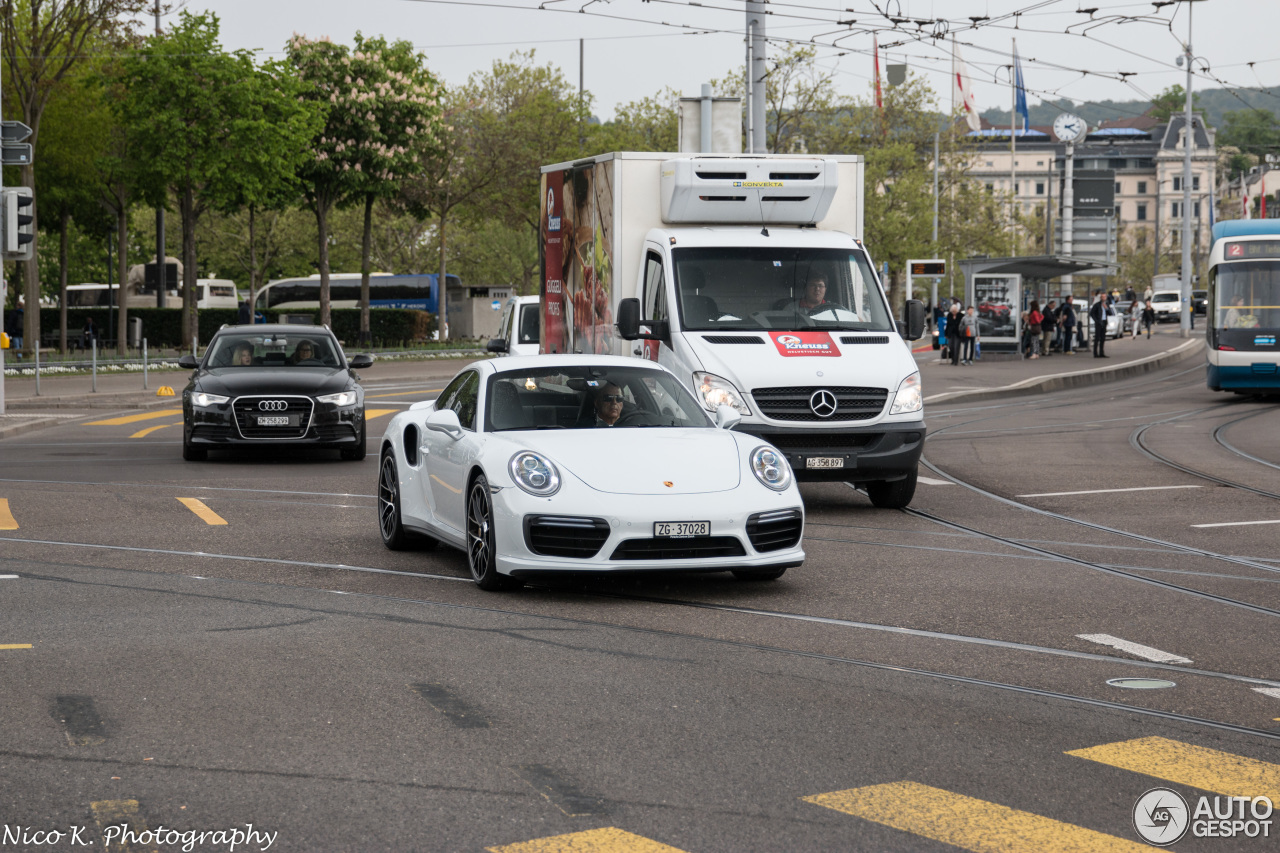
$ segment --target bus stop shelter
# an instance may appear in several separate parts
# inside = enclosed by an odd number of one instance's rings
[[[1063,298],[1068,295],[1086,296],[1093,285],[1086,285],[1081,294],[1073,293],[1079,286],[1079,282],[1052,284],[1054,280],[1070,275],[1104,276],[1118,272],[1119,264],[1086,259],[1055,255],[997,258],[969,258],[958,262],[964,278],[965,304],[974,306],[979,319],[979,331],[984,346],[994,349],[1017,348],[1021,336],[1020,315],[1032,299],[1042,301]]]

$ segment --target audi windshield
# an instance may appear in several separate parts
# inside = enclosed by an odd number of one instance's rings
[[[343,367],[343,358],[334,341],[325,334],[280,335],[220,334],[212,342],[204,364],[206,369],[271,367]]]
[[[857,250],[808,248],[716,247],[677,249],[673,252],[681,328],[693,331],[749,330],[788,331],[819,329],[850,331],[892,331],[896,329],[865,254]]]

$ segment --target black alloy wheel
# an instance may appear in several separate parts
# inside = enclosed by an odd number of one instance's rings
[[[388,451],[382,456],[378,485],[378,507],[380,531],[385,548],[395,551],[404,550],[409,547],[408,534],[402,525],[399,486],[395,461],[392,453]]]
[[[477,475],[468,493],[466,527],[468,564],[474,581],[481,589],[488,590],[514,589],[523,585],[522,581],[499,573],[496,566],[496,551],[491,494],[487,480],[483,475]]]

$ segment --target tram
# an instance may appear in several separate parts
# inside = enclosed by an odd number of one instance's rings
[[[1229,391],[1244,394],[1280,394],[1280,347],[1276,344],[1280,331],[1280,220],[1235,220],[1215,224],[1212,234],[1213,243],[1209,259],[1207,336],[1208,346],[1207,385],[1213,391]]]

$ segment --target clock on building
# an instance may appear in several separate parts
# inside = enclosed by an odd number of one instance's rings
[[[1087,128],[1085,121],[1076,115],[1063,113],[1056,118],[1053,125],[1054,134],[1063,142],[1075,142],[1083,137]]]

